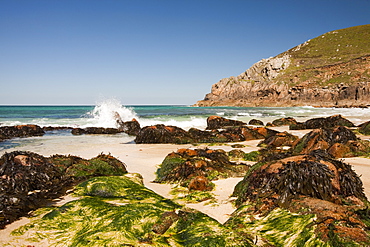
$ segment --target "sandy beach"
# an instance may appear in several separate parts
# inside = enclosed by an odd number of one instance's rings
[[[110,154],[124,162],[127,166],[127,170],[131,173],[139,173],[143,176],[145,186],[159,194],[167,198],[171,198],[170,192],[171,188],[171,184],[160,184],[151,182],[155,179],[155,173],[159,165],[168,154],[181,148],[200,148],[221,149],[228,151],[232,149],[231,144],[227,144],[220,146],[205,146],[207,145],[194,146],[190,144],[183,145],[165,144],[144,144],[120,143],[116,137],[102,136],[104,137],[81,137],[75,141],[70,141],[67,145],[46,139],[36,143],[32,146],[22,147],[15,149],[34,152],[46,156],[50,156],[54,154],[74,155],[89,159],[96,156],[101,153]],[[234,187],[242,178],[239,178],[232,178],[215,181],[216,186],[213,192],[217,200],[217,204],[197,203],[186,204],[187,206],[201,211],[223,224],[235,209],[232,204],[230,196],[233,191]],[[361,176],[365,191],[366,196],[370,199],[370,159],[363,158],[345,158],[345,162],[351,164],[356,173]],[[11,231],[29,222],[28,218],[23,218],[9,225],[4,229],[0,231],[0,244],[5,244],[11,239],[10,235]],[[246,146],[241,149],[245,152],[249,152],[260,149],[256,146],[261,140],[247,141],[240,143]],[[68,196],[58,201],[59,205],[74,199]],[[295,135],[301,136],[308,131],[293,131]],[[105,143],[99,142],[92,142],[92,138],[98,138],[97,141],[106,138]],[[280,131],[287,131],[287,127],[274,128]],[[7,152],[15,151],[12,149],[8,149]],[[89,138],[89,141],[83,138]]]

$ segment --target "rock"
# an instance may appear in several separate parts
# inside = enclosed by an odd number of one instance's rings
[[[240,228],[240,232],[244,232],[243,227],[252,224],[259,227],[267,232],[271,231],[280,232],[294,231],[297,226],[290,225],[282,227],[295,219],[300,219],[295,224],[309,223],[305,226],[306,232],[298,232],[288,238],[289,243],[298,235],[303,234],[303,239],[307,239],[307,231],[315,232],[315,239],[330,243],[349,243],[355,242],[368,245],[369,240],[366,228],[369,210],[366,206],[368,202],[364,193],[363,185],[359,177],[352,169],[350,165],[332,158],[324,152],[319,150],[309,154],[290,157],[265,163],[257,163],[235,188],[233,195],[237,197],[236,204],[238,208],[226,224],[233,229]],[[312,221],[307,219],[307,215],[313,215]],[[265,227],[273,221],[271,228]],[[283,242],[271,242],[276,244]],[[285,242],[284,246],[289,244]]]
[[[139,123],[136,119],[132,119],[131,121],[124,122],[120,122],[118,129],[121,132],[123,132],[127,134],[136,136],[139,132],[141,128]]]
[[[210,186],[210,182],[206,177],[202,176],[197,176],[193,178],[192,178],[189,183],[188,188],[191,192],[191,190],[203,191],[212,190],[212,186]]]
[[[353,195],[361,200],[367,200],[363,190],[363,185],[358,175],[352,170],[351,166],[342,162],[321,154],[320,152],[315,152],[307,155],[293,156],[281,160],[273,161],[259,167],[245,177],[235,189],[234,194],[238,196],[237,203],[239,205],[247,200],[253,201],[257,201],[259,196],[269,195],[275,204],[285,207],[289,207],[291,200],[303,196],[315,198],[340,204],[344,203],[337,198],[344,199]],[[248,187],[243,187],[243,184],[248,184]]]
[[[263,121],[255,119],[251,119],[248,124],[251,125],[264,126],[264,125]]]
[[[370,135],[370,121],[363,123],[362,124],[357,127],[359,127],[358,130],[361,134],[368,135]]]
[[[142,128],[138,133],[135,139],[135,143],[139,144],[142,143],[175,143],[179,144],[184,143],[190,143],[194,140],[192,138],[187,131],[175,126],[167,126],[160,124],[159,125],[149,126]]]
[[[299,139],[298,137],[287,132],[283,132],[281,133],[276,133],[276,134],[266,138],[257,145],[259,146],[263,146],[270,149],[271,148],[275,148],[279,147],[288,146],[290,147],[295,146]]]
[[[288,117],[286,118],[282,118],[274,120],[272,123],[273,126],[281,126],[288,125],[297,124],[297,122],[294,118]]]
[[[341,126],[333,129],[316,129],[308,133],[301,138],[293,148],[293,153],[298,154],[307,154],[314,150],[320,149],[323,150],[328,150],[333,144],[337,143],[345,145],[350,141],[359,141],[355,134],[349,129],[345,127]]]
[[[18,151],[10,153],[5,153],[0,160],[0,228],[2,228],[6,225],[25,215],[31,210],[33,210],[43,205],[45,198],[54,198],[61,195],[70,182],[57,167],[52,164],[44,157],[34,153]]]
[[[5,153],[0,159],[0,228],[27,214],[30,210],[34,210],[44,205],[48,199],[53,199],[61,196],[65,194],[66,190],[72,187],[76,183],[95,176],[120,175],[127,173],[126,167],[124,163],[109,155],[101,154],[94,158],[87,160],[74,156],[55,155],[48,158],[42,156],[35,153],[20,151],[16,151],[9,153]]]
[[[222,178],[241,176],[250,168],[244,164],[237,164],[230,161],[227,153],[223,150],[199,149],[191,150],[193,149],[179,149],[179,151],[168,154],[161,164],[157,172],[157,177],[155,181],[160,183],[167,182],[174,182],[182,184],[189,185],[192,189],[199,190],[206,188],[209,188],[209,183],[206,182]]]
[[[175,222],[179,219],[179,217],[175,212],[171,211],[169,212],[164,212],[161,217],[159,221],[153,225],[152,230],[155,233],[161,235],[165,233],[173,224]]]
[[[0,127],[0,141],[3,140],[18,137],[22,137],[41,136],[45,134],[45,133],[41,127],[37,125],[19,125],[15,126],[4,126]]]
[[[207,130],[222,129],[227,127],[240,126],[247,125],[244,122],[235,120],[227,119],[222,117],[216,116],[211,116],[207,118]]]
[[[303,123],[299,123],[290,125],[290,130],[310,129],[329,128],[333,128],[339,126],[354,127],[355,125],[350,121],[344,118],[340,115],[336,115],[325,118],[316,118],[310,119]]]
[[[74,135],[91,134],[116,134],[121,132],[117,129],[113,128],[93,127],[88,127],[83,129],[79,128],[73,128],[71,133]]]
[[[350,154],[351,150],[349,147],[343,144],[339,143],[335,143],[328,149],[328,153],[332,155],[335,158],[351,157],[352,155]]]
[[[253,107],[260,106],[277,107],[300,106],[331,107],[367,107],[369,103],[368,99],[370,95],[370,82],[366,71],[370,66],[370,49],[361,45],[370,39],[369,25],[338,30],[315,38],[297,46],[274,57],[260,60],[240,75],[222,79],[218,82],[212,85],[211,92],[205,95],[204,99],[197,102],[194,106],[234,106]],[[343,38],[349,37],[352,47],[341,48],[334,54],[328,54],[328,50],[323,47],[343,45]],[[365,34],[360,38],[356,38],[358,33]],[[352,49],[357,49],[356,53]]]

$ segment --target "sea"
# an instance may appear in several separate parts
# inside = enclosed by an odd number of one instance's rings
[[[113,99],[107,99],[92,105],[54,105],[50,106],[44,105],[15,105],[11,106],[3,105],[0,106],[0,126],[10,126],[28,124],[34,124],[44,127],[48,126],[57,127],[109,127],[113,128],[117,127],[115,115],[118,113],[123,121],[129,121],[134,118],[140,123],[141,127],[159,124],[177,126],[186,130],[192,128],[205,129],[207,124],[206,120],[210,116],[215,115],[231,119],[243,121],[247,123],[252,119],[257,119],[262,120],[265,124],[279,118],[288,117],[292,117],[299,121],[305,121],[308,119],[320,117],[326,117],[339,114],[353,122],[359,124],[370,120],[370,108],[316,108],[308,106],[298,107],[193,107],[189,105],[123,105],[119,100]],[[38,138],[16,138],[4,142],[0,142],[0,151],[22,145],[26,145]],[[69,130],[49,132],[45,136],[49,138],[58,138],[72,136]],[[122,134],[121,139],[128,143],[133,143],[133,137]]]

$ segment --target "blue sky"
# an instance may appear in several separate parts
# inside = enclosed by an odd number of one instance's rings
[[[222,78],[239,75],[253,64],[263,58],[274,56],[310,39],[330,31],[370,23],[370,1],[366,0],[277,1],[273,0],[258,1],[254,0],[182,0],[99,0],[0,0],[0,104],[93,104],[102,99],[116,98],[126,105],[145,104],[181,104],[190,105],[201,99],[210,92],[211,86]]]

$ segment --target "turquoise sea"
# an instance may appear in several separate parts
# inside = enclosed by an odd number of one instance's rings
[[[85,106],[0,106],[0,126],[9,126],[25,124],[36,124],[42,126],[94,127],[116,127],[114,115],[118,113],[124,122],[136,118],[142,126],[147,126],[157,124],[162,124],[178,126],[187,129],[192,127],[201,128],[205,128],[207,116],[216,115],[228,118],[240,120],[247,122],[251,119],[259,119],[266,123],[275,119],[283,117],[295,117],[298,121],[302,121],[316,117],[325,117],[333,115],[340,114],[354,122],[359,123],[370,120],[370,109],[344,108],[324,108],[302,107],[196,107],[176,105],[153,105],[125,106],[116,100],[107,100],[95,105]]]

